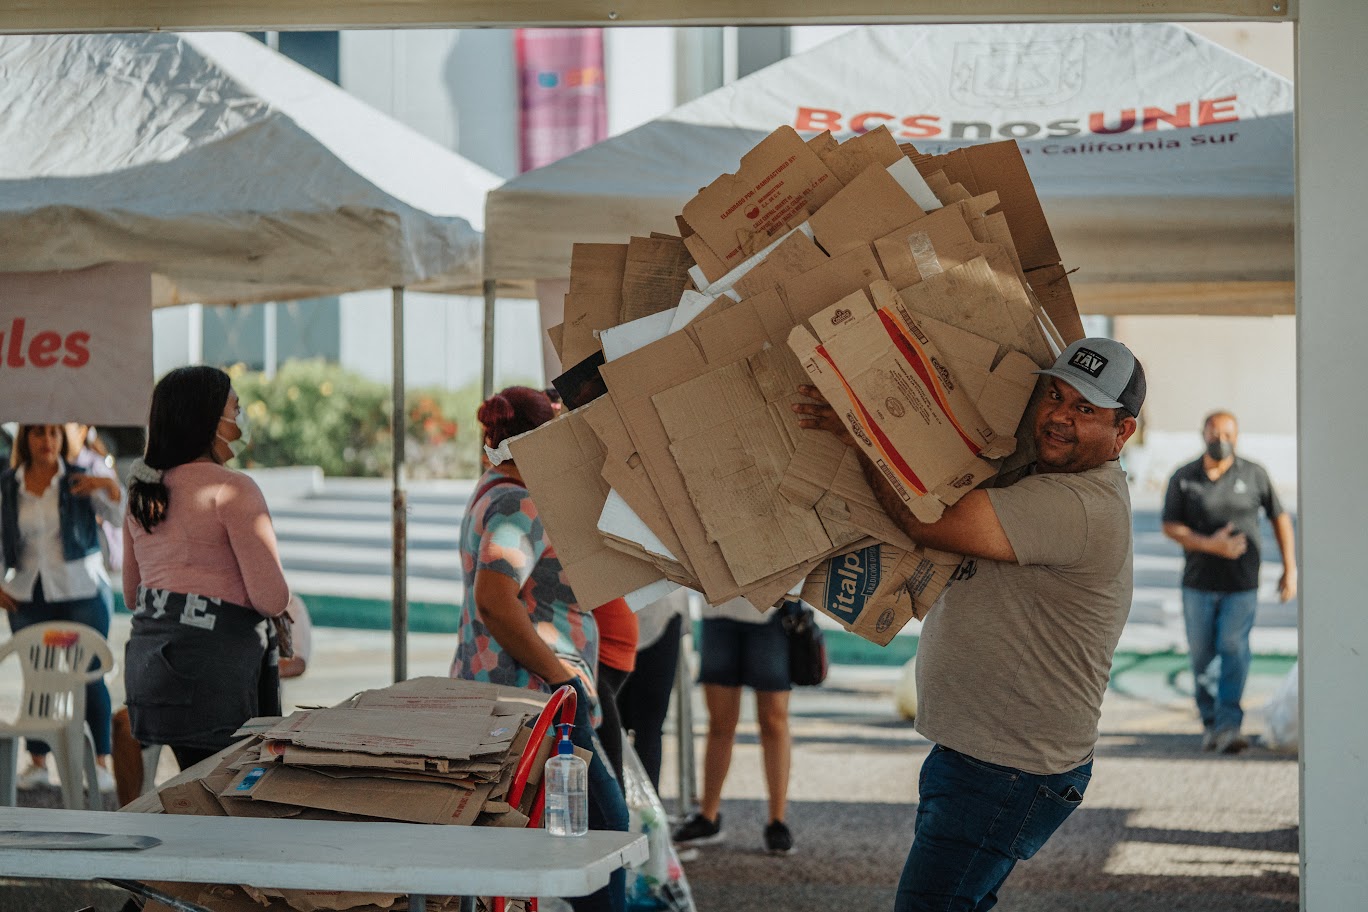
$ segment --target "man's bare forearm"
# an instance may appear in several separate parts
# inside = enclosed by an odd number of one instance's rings
[[[1010,562],[1017,562],[1016,552],[1000,523],[990,500],[983,491],[971,491],[955,503],[945,508],[940,518],[932,523],[923,522],[914,515],[885,478],[864,452],[857,449],[863,471],[880,505],[898,527],[914,541],[923,546],[943,551],[979,558]]]
[[[927,526],[918,520],[888,482],[863,449],[855,447],[864,475],[879,504],[899,528],[915,541],[921,541],[917,534]]]

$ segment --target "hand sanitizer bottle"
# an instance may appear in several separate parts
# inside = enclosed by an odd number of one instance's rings
[[[557,727],[562,731],[556,754],[546,762],[544,779],[545,799],[545,827],[550,834],[558,836],[582,836],[588,832],[588,775],[586,763],[573,753],[574,747],[570,739],[573,724],[565,723]]]

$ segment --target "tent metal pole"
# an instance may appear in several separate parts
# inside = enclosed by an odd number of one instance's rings
[[[484,302],[483,327],[482,399],[487,399],[494,394],[494,360],[496,281],[486,279],[483,283]]]
[[[407,499],[404,483],[405,441],[404,317],[404,287],[392,287],[392,571],[393,593],[392,605],[393,677],[395,683],[407,680],[407,644],[408,622],[407,581]]]
[[[677,750],[676,755],[679,787],[676,808],[677,816],[682,819],[698,804],[698,796],[693,715],[694,622],[694,604],[696,596],[690,595],[689,604],[681,625],[674,689]]]

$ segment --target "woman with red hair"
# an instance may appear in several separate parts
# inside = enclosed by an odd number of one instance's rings
[[[626,831],[629,818],[622,792],[605,761],[594,733],[597,702],[594,686],[600,638],[591,607],[579,606],[520,473],[503,446],[507,440],[550,421],[556,414],[545,392],[514,385],[487,399],[476,414],[483,431],[487,470],[476,485],[463,518],[460,539],[464,591],[452,677],[551,692],[569,683],[579,695],[573,742],[594,754],[589,771],[589,828]],[[625,873],[619,868],[603,891],[570,901],[576,911],[601,910],[620,912],[625,908]]]

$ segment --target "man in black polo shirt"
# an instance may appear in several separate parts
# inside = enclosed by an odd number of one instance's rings
[[[1182,585],[1182,597],[1197,706],[1204,726],[1202,749],[1235,754],[1248,746],[1240,731],[1243,715],[1240,703],[1251,660],[1249,637],[1255,616],[1260,563],[1259,538],[1259,509],[1272,521],[1284,568],[1278,593],[1284,603],[1296,595],[1296,564],[1293,527],[1261,465],[1234,455],[1239,430],[1234,415],[1217,411],[1206,418],[1202,431],[1207,450],[1201,458],[1178,469],[1169,482],[1163,513],[1163,533],[1183,547],[1186,557]],[[1203,674],[1217,655],[1221,660],[1215,695],[1203,682]]]

